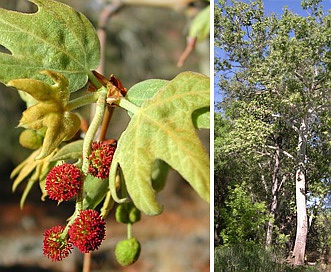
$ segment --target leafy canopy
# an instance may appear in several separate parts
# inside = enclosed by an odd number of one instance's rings
[[[331,14],[324,14],[317,5],[320,1],[304,1],[303,6],[311,10],[308,16],[303,17],[293,13],[285,8],[281,16],[274,15],[266,16],[263,10],[263,1],[258,0],[247,3],[240,1],[220,1],[215,11],[215,43],[223,56],[216,61],[215,69],[219,72],[219,86],[223,94],[223,100],[219,105],[230,129],[219,131],[227,134],[217,137],[215,156],[222,159],[217,165],[216,173],[222,174],[231,173],[223,178],[217,176],[215,180],[224,180],[229,183],[241,183],[243,179],[248,182],[254,199],[267,199],[269,208],[272,204],[271,200],[272,186],[276,176],[280,182],[275,189],[281,188],[288,201],[279,198],[275,224],[288,227],[288,233],[294,234],[293,222],[286,219],[288,213],[295,219],[294,199],[295,173],[298,161],[303,157],[308,192],[315,197],[324,198],[325,188],[330,188],[328,182],[330,175],[329,167],[330,117],[330,62],[331,35],[330,26]],[[308,149],[304,152],[297,148],[300,143],[299,136],[305,135]],[[261,160],[254,165],[254,158],[260,155]],[[238,164],[232,164],[234,159]],[[224,216],[219,218],[220,223]],[[306,126],[301,125],[306,121]],[[256,178],[253,173],[258,173]],[[255,177],[250,179],[245,176]]]

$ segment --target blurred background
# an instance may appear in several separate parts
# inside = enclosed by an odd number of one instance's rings
[[[113,74],[122,81],[123,85],[128,89],[136,83],[151,78],[172,79],[179,73],[187,70],[194,71],[209,75],[209,41],[200,42],[181,68],[177,67],[176,63],[186,46],[186,38],[191,19],[204,5],[204,1],[183,1],[186,5],[173,7],[166,8],[142,5],[125,5],[109,18],[105,27],[106,34],[104,75]],[[83,256],[76,250],[66,259],[61,262],[52,262],[42,255],[42,243],[44,230],[58,224],[65,225],[65,220],[72,214],[74,203],[61,203],[58,207],[55,202],[49,200],[41,201],[41,191],[36,183],[28,197],[23,210],[19,209],[19,201],[25,186],[25,182],[13,193],[11,188],[12,182],[9,177],[13,168],[26,158],[31,152],[19,145],[18,139],[21,129],[15,128],[26,106],[20,99],[17,92],[0,85],[0,175],[1,179],[0,202],[0,271],[51,271],[76,272],[82,269]],[[209,271],[209,205],[200,199],[187,183],[176,172],[171,172],[165,188],[159,195],[159,200],[164,206],[164,211],[161,215],[153,217],[143,216],[141,221],[133,225],[133,235],[140,241],[142,248],[140,259],[132,266],[123,269],[117,264],[113,253],[116,242],[126,238],[126,226],[114,221],[112,213],[107,217],[107,236],[100,249],[92,254],[92,271],[153,271],[157,272],[180,271]],[[96,0],[63,1],[86,15],[96,28],[108,1]],[[118,138],[129,120],[127,113],[117,108],[114,114],[108,137]],[[25,0],[0,0],[0,7],[25,12],[36,12],[36,6]],[[202,130],[198,133],[209,151],[209,131]],[[85,108],[80,113],[89,120],[90,108]]]

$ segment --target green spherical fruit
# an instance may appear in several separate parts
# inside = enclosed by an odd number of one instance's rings
[[[126,224],[130,223],[129,219],[129,215],[126,207],[125,204],[119,204],[121,205],[117,206],[115,213],[115,218],[117,222]]]
[[[133,206],[130,211],[129,214],[129,220],[132,224],[138,222],[141,218],[141,211],[134,206]]]
[[[135,238],[132,238],[118,242],[115,248],[115,255],[118,262],[120,264],[123,266],[127,266],[132,264],[136,262],[138,259],[140,254],[141,248],[139,241]]]
[[[23,147],[34,150],[35,149],[39,149],[37,148],[41,147],[43,141],[43,137],[35,131],[33,130],[25,130],[20,134],[19,141],[20,143]]]

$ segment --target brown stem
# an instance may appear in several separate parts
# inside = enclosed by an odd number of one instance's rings
[[[82,272],[90,272],[91,262],[91,253],[85,253],[84,256],[83,264],[83,268]]]
[[[181,55],[177,64],[178,67],[182,67],[185,61],[194,49],[196,44],[197,38],[193,37],[188,37],[187,40],[187,45],[184,51]]]
[[[104,141],[106,139],[107,129],[108,131],[108,126],[110,122],[114,109],[114,107],[111,107],[107,106],[107,108],[105,112],[101,127],[100,133],[98,139],[99,137],[99,141]]]
[[[97,33],[100,43],[100,62],[98,67],[97,70],[100,74],[104,74],[105,70],[105,61],[106,57],[105,56],[105,51],[107,38],[106,28],[109,20],[111,16],[115,14],[123,5],[121,2],[113,2],[115,3],[110,3],[105,6],[101,12],[99,18],[98,22]],[[95,105],[91,105],[91,113],[90,120],[92,120],[94,115],[95,107]]]

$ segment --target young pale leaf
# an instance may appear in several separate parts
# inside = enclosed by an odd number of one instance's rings
[[[110,173],[110,187],[114,200],[120,201],[117,196],[114,182],[118,164],[121,167],[129,194],[138,209],[149,215],[158,214],[163,210],[157,201],[151,178],[153,166],[156,159],[161,159],[181,174],[191,185],[202,198],[209,202],[209,158],[196,132],[192,122],[192,112],[200,108],[209,107],[209,77],[191,72],[185,72],[180,74],[174,79],[166,84],[150,99],[145,101],[138,112],[133,116],[130,123],[120,139],[113,160]]]
[[[12,190],[15,191],[20,184],[28,177],[28,181],[21,198],[20,207],[23,208],[26,199],[34,183],[39,182],[39,183],[43,192],[43,184],[45,180],[46,176],[49,171],[55,164],[49,160],[54,154],[57,151],[55,151],[47,157],[41,160],[36,160],[36,157],[41,150],[36,150],[26,159],[12,171],[10,178],[14,178],[16,176],[12,186]]]
[[[69,79],[69,90],[74,91],[80,88],[86,84],[89,72],[98,66],[100,56],[99,47],[99,41],[93,27],[86,17],[64,4],[51,0],[28,0],[38,6],[38,11],[32,14],[28,14],[2,9],[0,7],[0,44],[10,51],[12,54],[0,53],[0,81],[6,84],[10,80],[18,78],[33,78],[43,80],[48,80],[38,72],[42,70],[53,70],[59,72],[64,75]]]
[[[194,19],[190,27],[189,36],[191,37],[195,37],[200,41],[204,40],[210,33],[210,6],[207,6],[200,12],[198,14]]]
[[[83,140],[78,140],[67,144],[60,149],[51,159],[51,161],[55,161],[53,162],[64,160],[76,160],[82,158]]]
[[[29,129],[38,130],[46,128],[45,136],[40,154],[36,159],[41,159],[47,156],[57,148],[61,143],[63,141],[71,139],[79,129],[81,124],[80,118],[75,114],[68,111],[67,104],[69,100],[68,81],[64,76],[53,71],[42,71],[42,73],[46,75],[54,81],[54,85],[50,85],[42,81],[31,79],[16,79],[9,81],[7,85],[14,87],[31,95],[39,102],[25,110],[20,121],[19,126]]]
[[[153,189],[157,192],[159,192],[164,188],[168,174],[168,173],[170,169],[169,165],[163,161],[159,159],[156,159],[154,163],[151,176],[152,185]]]

